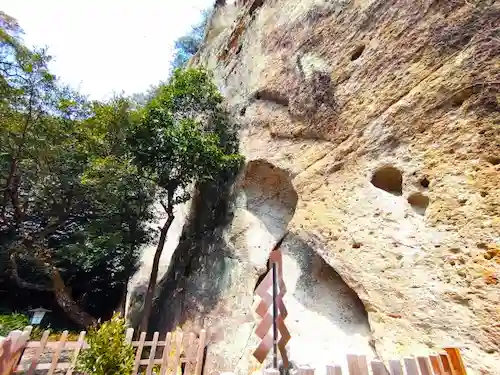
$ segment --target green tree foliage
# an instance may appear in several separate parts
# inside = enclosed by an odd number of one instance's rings
[[[0,12],[0,292],[7,289],[12,296],[12,286],[20,290],[51,297],[72,321],[81,326],[94,326],[96,319],[117,308],[119,296],[123,296],[129,279],[136,269],[141,246],[151,240],[153,234],[146,225],[153,217],[153,201],[159,201],[167,213],[167,221],[160,230],[151,276],[145,300],[142,329],[146,330],[156,283],[159,261],[169,228],[174,219],[174,206],[190,199],[191,186],[217,179],[221,173],[239,166],[242,157],[237,153],[236,133],[222,104],[223,99],[207,71],[195,69],[175,70],[167,84],[154,85],[147,93],[130,98],[116,97],[106,102],[91,101],[68,87],[63,86],[49,70],[50,57],[45,49],[28,49],[22,42],[22,31],[14,19]],[[205,26],[200,24],[192,30],[200,39],[184,40],[179,42],[186,53],[195,53]]]
[[[169,228],[174,219],[174,206],[190,199],[190,185],[215,179],[221,171],[238,166],[241,161],[241,156],[235,152],[235,139],[228,117],[222,106],[223,98],[212,81],[212,77],[204,69],[176,69],[168,84],[160,87],[157,94],[144,109],[141,120],[135,128],[129,140],[135,163],[144,175],[159,188],[158,197],[167,215],[167,220],[162,228],[153,262],[152,272],[145,298],[142,320],[140,330],[147,331],[158,270],[158,265]]]
[[[191,57],[195,55],[203,42],[204,32],[210,16],[210,11],[205,9],[202,13],[202,17],[201,21],[192,26],[190,31],[185,35],[177,39],[174,44],[175,50],[171,66],[172,71],[178,68],[184,68]]]
[[[0,17],[0,81],[2,93],[0,107],[0,271],[11,276],[21,288],[51,292],[58,303],[73,321],[86,327],[96,320],[88,312],[99,308],[92,305],[111,291],[122,290],[136,266],[139,246],[150,239],[144,223],[150,219],[155,186],[140,177],[136,166],[131,163],[125,141],[128,130],[138,117],[129,99],[116,98],[106,103],[92,103],[70,89],[59,84],[47,67],[51,59],[44,50],[27,50],[19,36],[22,34],[16,22],[2,13]],[[100,293],[101,298],[93,298]]]
[[[125,342],[126,336],[126,327],[125,320],[121,318],[118,314],[115,314],[110,321],[104,322],[98,329],[91,328],[86,337],[89,348],[82,351],[79,355],[77,365],[78,371],[90,375],[128,375],[132,373],[135,355],[134,348]]]

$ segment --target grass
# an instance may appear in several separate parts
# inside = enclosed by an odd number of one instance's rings
[[[16,330],[21,330],[29,324],[29,320],[27,316],[21,313],[13,313],[7,314],[0,315],[0,336],[7,336],[11,331]]]

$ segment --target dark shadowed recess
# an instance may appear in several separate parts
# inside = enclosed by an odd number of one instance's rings
[[[222,277],[212,277],[212,275],[225,275],[227,266],[227,258],[231,258],[231,252],[222,237],[223,228],[231,222],[233,214],[230,203],[233,201],[231,187],[235,180],[238,171],[223,172],[220,178],[213,182],[200,185],[193,199],[190,214],[166,274],[158,284],[159,295],[154,304],[149,326],[150,331],[169,332],[189,319],[209,313],[216,305],[220,298],[220,293],[224,288],[219,284],[223,283]],[[204,280],[212,285],[194,285],[195,281],[190,282],[190,276],[197,274],[196,280]],[[205,273],[205,277],[200,276]]]

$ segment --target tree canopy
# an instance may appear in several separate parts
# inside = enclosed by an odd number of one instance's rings
[[[213,83],[209,73],[201,69],[176,69],[168,84],[160,86],[155,97],[145,106],[141,120],[134,129],[129,140],[134,163],[158,188],[158,198],[167,215],[167,220],[162,228],[153,264],[153,268],[145,300],[141,330],[146,331],[152,305],[158,270],[158,265],[168,230],[174,219],[174,206],[191,199],[189,185],[215,179],[221,171],[237,167],[241,161],[241,156],[235,152],[235,142],[230,140],[230,135],[234,136],[234,130],[222,105],[223,98]]]
[[[205,28],[210,16],[210,10],[206,9],[201,12],[201,20],[197,23],[191,26],[191,28],[187,33],[176,40],[174,44],[175,51],[171,66],[172,71],[178,68],[184,68],[191,57],[195,55],[200,47],[203,40]]]
[[[188,185],[214,178],[218,171],[236,166],[241,159],[234,149],[226,146],[230,137],[235,145],[230,123],[223,109],[221,96],[207,71],[194,69],[176,70],[168,83],[159,85],[145,95],[132,97],[118,96],[104,102],[92,101],[62,84],[49,70],[51,58],[46,49],[27,48],[22,41],[22,30],[15,19],[0,12],[0,293],[8,294],[3,303],[27,309],[26,300],[15,296],[38,296],[40,301],[46,301],[47,295],[78,326],[92,325],[98,317],[109,317],[123,297],[129,278],[137,269],[141,246],[153,240],[163,247],[168,229],[164,227],[158,234],[146,225],[154,217],[153,204],[157,199],[163,204],[168,215],[173,221],[173,206],[190,198]]]
[[[94,320],[73,298],[76,293],[88,310],[92,311],[92,298],[96,290],[112,291],[117,284],[123,289],[123,282],[136,266],[139,246],[149,239],[144,223],[151,215],[149,206],[154,198],[154,186],[139,177],[137,170],[130,162],[123,144],[127,130],[133,120],[128,99],[117,98],[106,103],[93,103],[67,87],[60,84],[47,68],[51,58],[44,49],[29,50],[22,43],[20,27],[13,20],[3,15],[0,49],[0,68],[2,87],[0,142],[0,185],[2,189],[0,204],[0,235],[4,272],[10,275],[21,288],[53,292],[59,304],[74,321],[82,325],[87,325]],[[84,273],[94,273],[96,278],[83,278]]]

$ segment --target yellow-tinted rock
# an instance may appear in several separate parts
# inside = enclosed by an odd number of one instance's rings
[[[499,1],[307,0],[248,0],[219,6],[211,20],[206,43],[192,63],[214,69],[216,81],[241,125],[241,148],[248,160],[263,160],[289,172],[299,200],[289,228],[296,233],[315,234],[313,247],[357,293],[367,308],[376,350],[385,359],[395,355],[429,352],[451,343],[464,346],[463,354],[471,374],[500,374],[500,301],[498,252],[477,246],[482,243],[498,248],[500,240],[500,39],[500,5]],[[373,184],[374,173],[387,166],[400,173],[401,181],[394,192],[394,175],[380,175]]]

